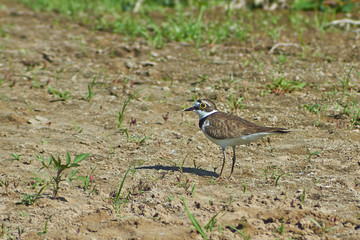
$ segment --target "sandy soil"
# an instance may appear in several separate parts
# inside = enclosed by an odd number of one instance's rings
[[[215,214],[216,224],[204,233],[211,239],[242,239],[241,235],[229,226],[235,227],[253,239],[360,239],[359,171],[360,159],[359,125],[352,126],[350,117],[341,113],[335,102],[350,101],[341,90],[340,81],[346,79],[349,69],[354,66],[350,79],[352,99],[359,100],[360,42],[355,33],[333,28],[323,33],[307,31],[304,38],[304,47],[281,47],[273,54],[267,53],[275,43],[259,33],[259,41],[246,43],[232,42],[219,45],[202,45],[197,53],[187,44],[169,43],[162,49],[154,49],[141,39],[130,43],[119,35],[91,30],[87,27],[69,22],[54,14],[37,13],[6,0],[0,7],[0,25],[4,33],[0,39],[0,179],[3,183],[0,188],[0,221],[2,238],[34,239],[202,239],[201,235],[193,227],[181,200],[183,196],[191,212],[203,228]],[[221,148],[208,141],[198,127],[198,116],[193,113],[183,112],[184,108],[193,105],[193,98],[209,98],[216,102],[222,111],[231,112],[228,100],[229,96],[244,97],[244,108],[232,112],[259,125],[285,127],[293,131],[285,135],[268,137],[257,143],[237,148],[237,162],[232,180],[214,181],[220,171],[222,160]],[[53,199],[51,187],[47,186],[33,205],[18,204],[26,194],[35,194],[49,178],[35,155],[48,157],[52,154],[65,160],[66,150],[73,156],[82,153],[91,154],[80,165],[78,175],[92,174],[93,180],[88,189],[84,189],[81,181],[61,182],[58,198]],[[298,80],[308,83],[304,89],[285,94],[264,93],[272,82],[271,76],[283,76],[290,81]],[[138,89],[142,89],[126,107],[123,125],[129,133],[129,142],[118,126],[117,117],[125,101]],[[129,166],[133,166],[125,181],[118,207],[114,207],[113,199]],[[71,99],[63,101],[48,93],[48,87],[61,91],[69,91]],[[294,33],[283,31],[279,42],[301,43]],[[306,110],[303,106],[317,103],[329,106],[318,114]],[[93,89],[95,96],[89,101],[85,101],[89,85],[95,76],[97,81]],[[224,176],[228,175],[231,168],[231,150],[229,149]],[[20,154],[19,160],[14,160],[11,154]],[[41,236],[37,232],[44,232],[47,222],[47,232]],[[286,61],[280,61],[281,54],[286,57]]]

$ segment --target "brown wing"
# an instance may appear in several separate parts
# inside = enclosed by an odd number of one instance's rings
[[[283,128],[278,128],[264,127],[260,126],[241,118],[237,116],[226,113],[220,112],[211,115],[205,120],[208,121],[209,125],[205,127],[208,135],[213,138],[216,139],[235,138],[244,135],[248,135],[261,132],[278,133],[284,133],[289,132]]]

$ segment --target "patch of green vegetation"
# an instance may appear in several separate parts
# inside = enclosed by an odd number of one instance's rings
[[[320,104],[306,105],[305,103],[304,108],[310,112],[315,113],[313,114],[317,114],[319,113],[326,108],[320,105],[322,104]]]
[[[12,162],[15,160],[19,161],[20,160],[20,156],[22,155],[15,153],[11,154],[10,154],[12,158],[11,161]]]
[[[69,152],[67,152],[66,155],[66,161],[64,164],[59,156],[57,159],[51,155],[47,161],[45,157],[38,156],[37,154],[37,159],[41,162],[42,166],[43,167],[39,170],[46,169],[48,173],[49,182],[47,182],[51,185],[53,192],[53,197],[56,198],[60,189],[60,183],[64,181],[72,182],[70,181],[75,180],[76,180],[75,175],[78,171],[78,169],[72,170],[69,175],[65,178],[64,176],[63,178],[63,172],[68,169],[73,169],[81,166],[78,164],[90,155],[88,153],[84,154],[80,154],[75,157],[72,162]]]
[[[218,43],[234,39],[253,42],[257,37],[252,33],[256,30],[263,32],[274,41],[278,41],[285,25],[280,25],[284,18],[278,14],[264,11],[252,11],[255,5],[247,3],[248,8],[240,9],[231,9],[230,1],[211,0],[207,1],[201,0],[183,1],[159,0],[155,1],[107,0],[100,1],[94,0],[16,0],[23,3],[36,11],[45,11],[56,12],[94,28],[98,30],[110,31],[124,35],[128,40],[142,37],[155,47],[160,48],[167,42],[172,41],[185,42],[193,44],[197,47],[205,43],[209,44]],[[360,5],[349,0],[344,0],[336,4],[336,8],[332,8],[321,1],[297,0],[290,5],[292,10],[300,11],[290,11],[287,15],[291,25],[303,44],[303,33],[312,25],[318,29],[323,29],[332,13],[354,11]],[[313,21],[307,15],[300,12],[302,10],[317,10]],[[218,9],[225,9],[220,14]]]
[[[345,77],[343,79],[339,79],[339,83],[332,86],[332,90],[325,93],[322,98],[323,104],[321,104],[327,107],[325,108],[331,110],[336,113],[331,113],[337,121],[337,127],[341,128],[345,127],[351,130],[355,126],[360,125],[360,109],[358,104],[359,98],[357,92],[357,87],[354,80],[351,79],[351,74],[353,70],[354,66],[351,66]]]
[[[63,91],[59,90],[55,90],[53,87],[52,89],[49,85],[48,89],[48,93],[51,95],[54,95],[57,99],[59,101],[65,101],[72,98],[72,97],[69,91],[67,90]]]
[[[284,173],[280,174],[279,173],[278,166],[276,165],[273,166],[269,166],[267,167],[263,170],[263,174],[265,181],[267,181],[272,180],[274,184],[275,187],[279,186],[278,185],[278,183],[281,177],[288,175]]]
[[[283,76],[278,77],[280,78],[276,78],[274,77],[272,78],[273,82],[272,84],[269,84],[266,86],[269,91],[276,94],[276,95],[280,95],[286,93],[290,93],[294,91],[303,89],[306,85],[306,82],[296,81],[290,81],[286,80]]]
[[[305,159],[309,161],[310,163],[312,158],[314,156],[317,156],[322,152],[320,151],[311,152],[309,148],[307,148],[307,156],[305,156]]]
[[[34,204],[39,197],[42,192],[48,185],[43,185],[40,189],[36,194],[23,194],[23,199],[16,204],[23,204],[27,206]]]
[[[235,96],[235,94],[230,94],[229,98],[228,99],[228,103],[231,110],[231,111],[236,112],[237,110],[241,110],[245,108],[246,107],[243,103],[243,102],[245,98],[242,96],[238,96],[240,97]]]

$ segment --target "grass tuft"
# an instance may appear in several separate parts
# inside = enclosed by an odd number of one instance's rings
[[[202,228],[193,215],[190,211],[187,205],[186,204],[184,197],[180,196],[182,197],[180,197],[182,201],[187,214],[192,223],[197,231],[202,235],[203,239],[207,240],[207,238]]]

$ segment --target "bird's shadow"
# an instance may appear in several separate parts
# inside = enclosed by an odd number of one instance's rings
[[[208,171],[203,169],[187,167],[168,166],[158,165],[154,165],[156,166],[144,166],[136,167],[136,169],[152,169],[159,170],[172,171],[176,171],[194,174],[194,175],[205,176],[219,177],[219,176],[216,172]]]

